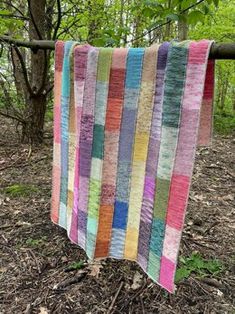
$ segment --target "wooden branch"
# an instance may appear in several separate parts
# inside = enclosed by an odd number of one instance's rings
[[[55,48],[55,41],[42,40],[24,41],[14,39],[8,36],[0,36],[0,42],[6,43],[15,46],[20,46],[32,49],[36,51],[39,49],[46,50],[54,50]],[[235,60],[235,43],[213,43],[210,51],[209,58],[212,59],[228,59]]]
[[[45,90],[45,84],[47,76],[48,61],[48,57],[47,50],[44,50],[44,62],[43,77],[41,85],[36,94],[36,95],[40,95],[43,90],[44,88]]]
[[[0,115],[5,117],[8,118],[15,120],[21,123],[25,122],[24,121],[24,120],[12,115],[11,114],[0,111]]]
[[[60,0],[57,0],[57,4],[58,14],[57,22],[52,38],[54,41],[57,37],[58,31],[61,23],[62,17],[61,7],[61,3]]]
[[[28,76],[26,67],[25,63],[23,59],[23,57],[18,47],[16,46],[14,46],[14,48],[16,52],[20,62],[22,68],[22,72],[24,77],[27,88],[30,94],[32,95],[34,94],[28,79]]]
[[[75,19],[73,22],[69,23],[71,24],[69,25],[62,31],[58,34],[58,38],[59,37],[65,33],[69,33],[68,32],[72,26],[73,27],[75,25],[77,25],[75,24],[81,20],[81,18],[77,18],[79,19]],[[86,25],[81,25],[79,26],[80,28],[84,26]]]
[[[4,1],[2,2],[8,6],[12,7],[14,9],[19,13],[20,13],[21,16],[28,19],[29,18],[25,17],[23,12],[16,6],[11,3],[11,1]]]
[[[8,14],[0,14],[1,19],[2,18],[15,19],[16,19],[22,20],[29,21],[29,18],[28,17],[18,16],[20,15]]]

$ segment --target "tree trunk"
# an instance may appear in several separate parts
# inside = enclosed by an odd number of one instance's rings
[[[29,94],[26,106],[26,114],[25,112],[27,118],[22,130],[22,141],[26,142],[35,143],[42,143],[43,139],[43,135],[44,119],[45,116],[47,99],[46,98],[46,86],[48,82],[48,56],[46,51],[39,50],[37,51],[31,51],[30,60],[30,71],[29,80],[32,90]],[[29,13],[30,18],[29,27],[29,40],[40,39],[45,39],[46,11],[46,0],[30,0]]]
[[[221,111],[224,111],[225,106],[225,102],[227,94],[228,86],[228,75],[230,75],[226,73],[225,81],[223,83],[222,87],[222,91],[221,96],[220,103],[219,107]]]
[[[20,101],[21,102],[26,101],[27,103],[28,93],[27,88],[25,83],[21,65],[17,54],[14,47],[11,47],[11,59],[13,67],[13,71],[15,87],[16,87],[17,97]],[[22,49],[21,52],[24,61],[25,63],[25,57],[24,52]]]
[[[181,13],[181,18],[178,22],[178,37],[180,41],[186,40],[188,36],[188,26],[186,20],[187,12],[186,12],[182,14]],[[179,6],[179,11],[181,11],[181,6]]]
[[[23,123],[22,134],[22,142],[38,143],[42,143],[43,141],[43,132],[45,113],[46,109],[47,99],[45,95],[41,94],[41,95],[35,97],[31,97],[29,101],[31,109],[30,116],[28,120],[24,125]]]
[[[134,19],[133,31],[134,35],[134,42],[133,46],[136,47],[140,47],[142,43],[143,39],[142,35],[143,31],[141,26],[143,18],[140,12],[138,12]],[[134,3],[137,7],[140,7],[141,5],[141,1],[139,0],[135,0]]]
[[[170,40],[171,38],[171,23],[168,23],[165,28],[164,40]],[[171,0],[168,0],[167,7],[170,11],[171,5]]]

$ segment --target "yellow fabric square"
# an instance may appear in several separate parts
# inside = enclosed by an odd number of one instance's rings
[[[138,242],[138,230],[134,228],[129,228],[127,229],[125,245],[124,258],[126,258],[130,260],[135,260],[135,262],[137,258]]]
[[[134,160],[139,161],[145,161],[147,157],[148,143],[149,139],[149,135],[145,133],[137,133],[135,137],[135,141],[134,156]]]

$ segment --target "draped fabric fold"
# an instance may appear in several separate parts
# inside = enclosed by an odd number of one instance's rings
[[[136,261],[149,277],[170,292],[174,292],[174,280],[181,237],[188,199],[196,149],[197,145],[206,145],[210,143],[212,131],[214,76],[214,62],[207,59],[212,42],[207,40],[197,42],[191,41],[163,43],[146,48],[98,48],[70,41],[66,42],[57,41],[55,52],[54,99],[54,145],[53,156],[51,220],[66,229],[70,240],[85,250],[89,259],[109,257]]]

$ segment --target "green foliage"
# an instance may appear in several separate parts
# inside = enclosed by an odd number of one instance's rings
[[[48,108],[46,112],[45,119],[47,122],[52,121],[53,121],[53,110],[50,108]]]
[[[214,127],[216,132],[223,135],[227,135],[231,134],[235,132],[235,115],[230,115],[226,113],[218,113],[220,114],[216,114],[214,120]]]
[[[84,266],[85,266],[83,261],[77,261],[79,262],[74,262],[69,265],[66,269],[66,271],[78,270],[84,268]]]
[[[24,21],[22,20],[11,17],[12,13],[10,10],[3,9],[2,10],[0,6],[0,33],[2,34],[6,33],[13,32],[18,28],[20,28],[24,26]]]
[[[188,24],[195,25],[199,22],[203,22],[205,17],[205,16],[202,12],[198,10],[193,10],[195,11],[190,12],[187,17]]]
[[[235,131],[235,62],[231,60],[222,60],[216,61],[215,84],[215,91],[214,104],[215,108],[214,113],[214,128],[216,132],[223,134],[229,134]],[[235,34],[234,30],[235,26],[235,6],[230,0],[225,0],[223,1],[213,1],[213,4],[217,7],[211,19],[211,14],[205,16],[203,24],[197,25],[193,28],[190,28],[189,37],[192,39],[198,40],[204,38],[214,40],[217,42],[235,42]]]
[[[185,26],[188,31],[188,38],[197,40],[202,39],[212,39],[218,42],[235,42],[235,29],[235,6],[232,0],[205,0],[198,4],[199,0],[127,0],[92,0],[88,1],[76,0],[61,0],[61,5],[63,16],[57,37],[62,40],[72,39],[81,42],[87,42],[96,46],[114,47],[119,46],[149,46],[156,40],[160,42],[178,37],[178,29]],[[216,68],[215,119],[215,130],[226,134],[234,130],[235,66],[235,61],[217,61]],[[0,79],[6,89],[0,88],[0,107],[2,111],[15,115],[24,116],[28,100],[22,92],[22,85],[17,89],[14,83],[13,68],[9,56],[9,50],[4,48],[0,53]],[[15,38],[27,41],[29,37],[28,30],[29,19],[28,8],[22,0],[12,0],[13,7],[0,4],[0,33],[9,35]],[[22,49],[28,71],[28,75],[30,78],[30,50]],[[58,9],[54,5],[51,23],[56,26]],[[54,112],[49,108],[46,113],[45,121],[52,121]],[[166,21],[170,21],[170,25],[163,25]],[[51,34],[47,34],[47,39],[51,39]],[[52,67],[50,67],[50,75],[53,75]],[[152,28],[156,29],[148,34]],[[53,58],[49,62],[53,65]],[[52,107],[50,100],[48,107]],[[21,9],[18,12],[14,7]]]
[[[220,273],[223,269],[223,267],[220,261],[213,259],[206,260],[198,253],[191,253],[193,254],[189,257],[180,257],[180,265],[182,265],[178,268],[176,272],[175,281],[178,282],[184,279],[187,279],[193,272],[196,276],[203,277],[204,277],[211,274],[212,275],[216,275]]]
[[[26,241],[26,245],[34,247],[38,247],[44,244],[47,239],[47,236],[43,236],[39,239],[28,238]]]
[[[9,186],[4,189],[5,193],[13,197],[26,197],[32,195],[32,193],[34,193],[38,192],[38,188],[32,185],[20,184],[15,184],[10,186]]]

